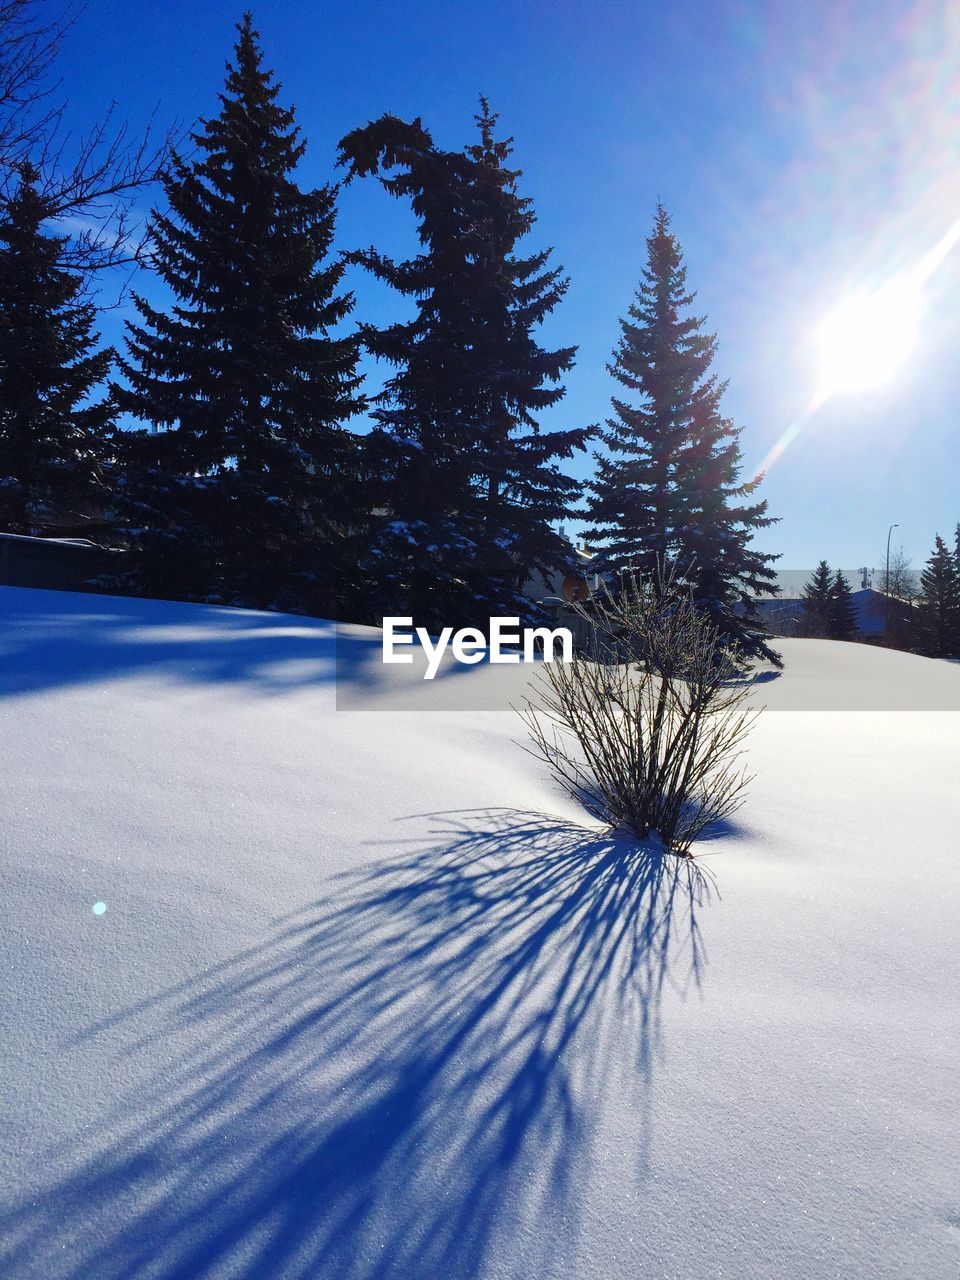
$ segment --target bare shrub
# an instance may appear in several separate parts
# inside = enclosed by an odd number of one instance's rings
[[[592,624],[588,650],[569,663],[543,664],[536,693],[518,709],[531,733],[533,753],[545,759],[559,782],[601,818],[644,839],[655,832],[672,851],[688,856],[695,837],[739,808],[750,778],[741,763],[745,738],[758,712],[745,704],[752,685],[736,655],[723,645],[713,624],[695,607],[690,593],[674,581],[652,584],[627,577],[616,595],[605,593],[576,610]]]

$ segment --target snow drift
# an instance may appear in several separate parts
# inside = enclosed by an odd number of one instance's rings
[[[750,744],[756,780],[738,822],[702,848],[698,869],[660,860],[587,822],[521,748],[514,713],[469,710],[462,681],[486,682],[479,706],[514,701],[530,670],[479,668],[434,682],[429,711],[383,677],[373,633],[348,628],[338,653],[330,624],[242,611],[0,588],[2,1064],[0,1275],[51,1280],[134,1277],[465,1277],[952,1276],[960,1269],[957,1076],[960,717],[932,710],[795,712],[794,706],[877,706],[898,688],[907,707],[957,705],[958,666],[829,642],[785,641],[786,673],[758,691],[769,703]],[[366,710],[335,709],[336,672]]]

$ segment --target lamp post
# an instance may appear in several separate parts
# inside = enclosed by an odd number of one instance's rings
[[[889,570],[890,548],[890,540],[893,528],[899,527],[899,523],[894,523],[889,527],[888,532],[886,550],[886,564],[884,585],[885,587],[885,629],[884,637],[885,641],[889,641],[890,623],[890,593]]]

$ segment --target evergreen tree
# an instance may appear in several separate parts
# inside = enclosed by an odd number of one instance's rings
[[[960,656],[960,579],[954,557],[941,536],[937,534],[934,549],[921,575],[922,602],[921,607],[921,629],[924,648],[932,656]]]
[[[391,196],[408,198],[418,219],[421,254],[398,264],[372,250],[355,255],[369,270],[417,303],[413,320],[362,332],[368,350],[396,367],[374,411],[386,473],[381,505],[387,513],[371,542],[364,567],[374,587],[371,614],[409,613],[421,624],[483,623],[494,613],[534,617],[532,602],[521,591],[528,579],[566,566],[570,549],[552,526],[568,515],[578,486],[557,464],[583,446],[590,432],[583,429],[542,432],[536,415],[564,396],[559,380],[573,362],[574,348],[545,350],[533,332],[563,297],[568,284],[559,267],[548,267],[548,250],[521,257],[516,248],[536,222],[531,201],[517,192],[518,171],[508,167],[512,141],[495,139],[496,117],[482,98],[478,142],[460,153],[440,150],[422,125],[385,116],[341,140],[340,157],[351,175],[377,174]]]
[[[0,207],[0,530],[22,534],[76,534],[88,531],[103,517],[105,497],[101,474],[114,407],[109,398],[95,394],[107,374],[113,353],[97,350],[98,336],[94,331],[95,307],[83,297],[82,277],[63,268],[60,257],[67,241],[42,230],[50,211],[37,190],[35,170],[24,164],[16,188]]]
[[[960,577],[960,523],[958,523],[955,532],[955,539],[954,558],[958,577]]]
[[[597,474],[589,501],[590,541],[599,546],[599,566],[614,576],[629,570],[651,578],[670,571],[688,581],[700,606],[708,612],[721,634],[748,654],[781,661],[766,642],[756,608],[757,596],[776,592],[773,563],[778,557],[751,549],[754,532],[773,523],[765,502],[751,499],[759,481],[741,482],[740,429],[722,415],[720,405],[725,386],[709,371],[716,352],[716,338],[703,330],[704,319],[689,313],[695,295],[688,290],[681,250],[662,205],[658,205],[652,234],[647,239],[647,263],[635,297],[621,326],[621,337],[609,370],[627,394],[613,398],[613,412],[602,435],[609,455],[597,457]]]
[[[853,600],[849,582],[839,569],[831,586],[829,596],[829,618],[828,635],[830,639],[847,641],[852,640],[859,631],[858,613]]]
[[[834,578],[826,560],[821,560],[802,592],[802,603],[804,630],[809,635],[815,637],[825,637],[830,634],[832,615],[832,596],[834,584]]]
[[[131,501],[148,533],[141,540],[143,585],[162,593],[316,612],[331,612],[334,575],[357,499],[347,479],[356,467],[356,442],[341,424],[359,409],[356,338],[332,338],[330,331],[353,307],[352,296],[337,293],[344,264],[328,260],[334,230],[335,188],[301,191],[292,175],[304,151],[292,111],[278,104],[279,87],[264,65],[249,13],[241,24],[218,114],[192,134],[198,156],[188,162],[175,153],[163,182],[170,213],[154,213],[151,226],[154,267],[178,300],[169,314],[136,297],[141,323],[129,325],[128,359],[121,363],[130,385],[116,393],[121,407],[161,431],[130,439]]]

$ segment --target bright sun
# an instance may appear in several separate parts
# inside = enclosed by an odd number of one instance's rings
[[[865,294],[845,300],[823,323],[818,334],[821,394],[825,396],[844,391],[868,390],[888,382],[915,345],[919,326],[920,287],[918,281],[907,277],[892,282],[871,294]]]

